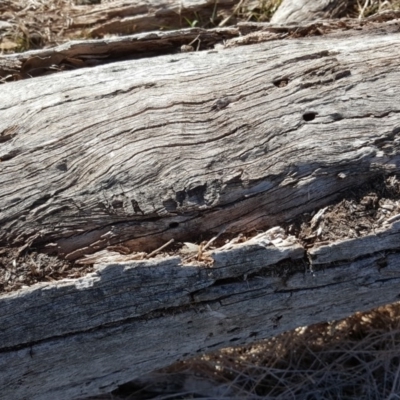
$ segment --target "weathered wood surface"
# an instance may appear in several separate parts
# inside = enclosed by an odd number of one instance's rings
[[[18,293],[2,298],[0,314],[1,344],[2,348],[25,344],[61,335],[65,335],[99,327],[105,323],[123,321],[128,318],[140,318],[161,308],[170,308],[182,306],[190,306],[191,296],[199,290],[212,285],[218,280],[240,278],[246,273],[251,274],[286,259],[300,259],[304,257],[304,249],[299,245],[288,242],[278,247],[272,245],[266,248],[262,246],[262,238],[242,245],[232,246],[236,249],[227,253],[222,250],[214,255],[215,263],[212,268],[200,267],[183,262],[179,257],[173,257],[163,260],[157,259],[127,263],[113,262],[113,258],[109,256],[107,264],[88,276],[77,280],[63,280],[58,283],[42,284],[37,287],[26,290],[22,296]],[[21,325],[14,323],[16,310],[24,310],[24,320]],[[105,297],[109,300],[105,302],[99,301]],[[38,320],[40,324],[35,325]]]
[[[192,50],[211,50],[215,47],[234,47],[241,44],[252,44],[260,42],[281,40],[290,37],[299,37],[325,34],[343,29],[357,29],[351,35],[360,35],[364,30],[371,34],[382,33],[382,31],[393,32],[392,22],[400,17],[400,13],[393,11],[379,14],[367,18],[361,23],[350,19],[338,21],[331,20],[297,24],[277,25],[267,23],[241,22],[236,26],[220,27],[212,29],[190,28],[173,31],[154,31],[118,37],[107,37],[103,39],[83,40],[72,41],[55,47],[5,55],[0,55],[0,82],[6,82],[46,75],[68,70],[90,67],[121,61],[142,58],[152,57],[165,54],[175,54]]]
[[[398,300],[400,279],[400,258],[398,254],[387,255],[382,269],[382,255],[378,254],[352,262],[338,262],[333,266],[312,271],[302,259],[303,250],[292,243],[277,247],[263,243],[260,237],[247,244],[234,245],[232,250],[214,252],[215,264],[213,268],[181,264],[178,258],[155,261],[129,262],[99,266],[97,272],[74,282],[62,282],[51,285],[39,285],[23,293],[19,292],[1,297],[1,343],[11,345],[8,349],[3,347],[0,353],[0,382],[3,396],[9,399],[71,399],[109,392],[121,384],[152,370],[166,366],[179,359],[227,346],[243,344],[301,326],[325,320],[329,314],[329,320],[342,318],[357,310],[362,310]],[[285,266],[272,264],[287,257],[294,257],[293,261]],[[19,342],[26,344],[16,347],[12,345]]]
[[[79,29],[84,29],[86,33],[94,37],[101,37],[107,34],[129,34],[153,30],[189,27],[191,23],[197,20],[199,24],[210,20],[210,25],[215,27],[215,22],[221,19],[221,14],[231,14],[233,8],[237,2],[236,0],[218,0],[218,2],[206,0],[164,0],[155,2],[150,0],[131,1],[121,0],[111,2],[88,7],[82,7],[76,10],[80,13],[73,17],[69,29],[73,31]]]
[[[342,16],[349,3],[349,0],[283,0],[277,11],[274,14],[271,19],[271,23],[276,24],[287,24],[296,23],[296,24],[314,21],[322,19],[334,18]]]
[[[362,238],[342,240],[331,244],[314,247],[307,251],[292,236],[273,242],[268,239],[268,234],[262,234],[242,244],[227,245],[222,248],[207,252],[214,260],[211,269],[202,263],[198,265],[186,262],[179,257],[138,261],[129,261],[129,256],[121,256],[117,253],[105,252],[102,259],[101,254],[97,257],[99,266],[95,272],[76,280],[71,279],[53,283],[38,284],[31,288],[2,297],[0,315],[1,348],[10,348],[57,336],[70,334],[95,328],[107,322],[120,322],[127,318],[139,318],[159,309],[161,304],[164,308],[188,306],[193,299],[193,294],[224,280],[241,278],[246,275],[253,275],[262,271],[276,276],[276,283],[283,277],[287,277],[298,270],[305,272],[323,264],[332,264],[380,253],[399,248],[400,238],[400,222],[395,222],[382,234],[372,234]],[[311,263],[294,265],[286,270],[276,265],[285,260],[303,260],[307,254]],[[15,316],[24,309],[24,317],[15,325]],[[106,302],[97,301],[104,297],[108,297]]]
[[[237,27],[229,27],[210,30],[197,28],[185,29],[174,31],[165,31],[147,32],[123,37],[92,40],[72,41],[55,47],[0,56],[0,76],[5,80],[16,80],[34,77],[71,69],[75,69],[95,66],[123,60],[135,59],[142,57],[151,57],[156,55],[181,53],[181,46],[186,46],[194,41],[196,49],[198,42],[196,38],[200,38],[200,48],[208,47],[227,39],[240,36],[242,30]]]
[[[2,133],[0,174],[3,190],[0,199],[0,244],[23,244],[27,241],[72,259],[123,241],[134,250],[150,250],[170,239],[183,240],[195,233],[235,232],[272,226],[329,203],[344,190],[383,173],[399,171],[399,156],[397,151],[400,122],[397,111],[398,95],[394,87],[399,78],[396,49],[400,43],[398,34],[371,37],[368,41],[332,37],[276,42],[226,50],[174,55],[96,67],[88,73],[86,69],[4,85],[0,102],[0,129]]]
[[[251,46],[130,61],[52,75],[3,85],[0,103],[0,242],[2,246],[29,244],[73,259],[121,242],[135,250],[150,250],[169,239],[182,240],[223,230],[234,233],[250,229],[265,229],[330,203],[345,190],[374,178],[399,171],[399,95],[395,88],[400,76],[397,52],[400,35],[386,32],[367,37],[332,36],[263,43]],[[367,238],[305,249],[291,236],[273,242],[268,233],[239,244],[209,252],[213,266],[188,264],[178,257],[140,261],[102,252],[95,272],[77,280],[42,284],[0,297],[0,386],[6,399],[71,399],[107,392],[135,377],[194,354],[264,338],[295,327],[338,318],[399,299],[400,259],[398,249],[399,224],[395,219]]]
[[[365,255],[393,250],[398,250],[400,247],[400,222],[396,220],[390,228],[386,225],[372,234],[363,237],[350,240],[339,240],[328,245],[321,246],[317,245],[310,249],[308,253],[313,265],[323,264],[348,259],[356,259]]]

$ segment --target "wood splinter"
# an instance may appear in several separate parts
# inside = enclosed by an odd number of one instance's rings
[[[172,239],[160,247],[148,254],[145,258],[148,259],[154,256],[171,244],[174,242],[174,239]]]

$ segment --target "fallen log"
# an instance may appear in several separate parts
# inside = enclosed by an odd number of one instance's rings
[[[168,30],[199,25],[207,25],[208,21],[210,27],[214,27],[223,19],[232,14],[232,10],[237,2],[234,0],[221,0],[217,1],[201,0],[180,1],[174,0],[167,0],[155,2],[145,0],[129,2],[119,0],[111,3],[101,4],[89,7],[81,7],[78,14],[73,18],[69,28],[71,31],[84,30],[91,37],[102,37],[105,35],[115,34],[119,35],[158,30]]]
[[[139,59],[4,84],[0,104],[0,244],[3,252],[35,250],[93,266],[91,272],[77,279],[43,283],[0,295],[0,386],[7,399],[70,399],[105,393],[142,374],[196,354],[268,337],[296,327],[338,318],[397,300],[400,276],[399,237],[399,137],[398,94],[395,89],[399,77],[396,48],[400,45],[399,36],[388,26],[375,32],[353,31],[318,37],[263,42],[264,32],[240,38],[219,49]],[[370,225],[327,242],[331,229],[325,208],[358,192],[363,209],[357,207],[345,217],[370,218]],[[376,183],[391,182],[392,202],[375,201],[370,192]],[[170,240],[188,243],[189,255],[177,247],[168,254],[152,252]],[[298,233],[307,217],[309,232],[305,236]],[[3,275],[14,268],[12,262],[3,266]],[[238,47],[247,40],[258,44]]]

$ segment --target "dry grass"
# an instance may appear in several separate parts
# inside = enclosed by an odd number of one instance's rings
[[[353,5],[352,3],[351,7],[353,12],[351,16],[356,17],[360,19],[367,17],[380,12],[391,10],[398,10],[400,7],[400,1],[396,0],[352,0]]]
[[[400,302],[365,313],[358,313],[342,321],[319,324],[295,330],[247,347],[225,349],[213,354],[179,363],[141,380],[136,381],[119,389],[112,395],[97,398],[107,399],[189,399],[193,398],[214,399],[306,399],[310,400],[329,399],[355,399],[392,400],[400,398]]]

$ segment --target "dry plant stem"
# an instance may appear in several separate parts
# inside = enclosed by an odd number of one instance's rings
[[[365,0],[365,2],[363,6],[361,7],[359,4],[360,9],[360,13],[358,19],[360,20],[365,17],[364,16],[365,11],[367,8],[369,4],[369,0]]]
[[[170,239],[169,241],[157,249],[153,251],[146,256],[146,258],[150,258],[154,256],[159,253],[166,248],[175,241],[173,240],[175,239]]]
[[[242,6],[245,0],[240,0],[238,4],[236,5],[231,14],[220,23],[219,26],[225,26],[234,15],[235,17]]]
[[[227,228],[226,226],[219,231],[217,235],[212,238],[206,243],[202,249],[203,251],[209,248],[210,245],[224,233],[226,232]]]

